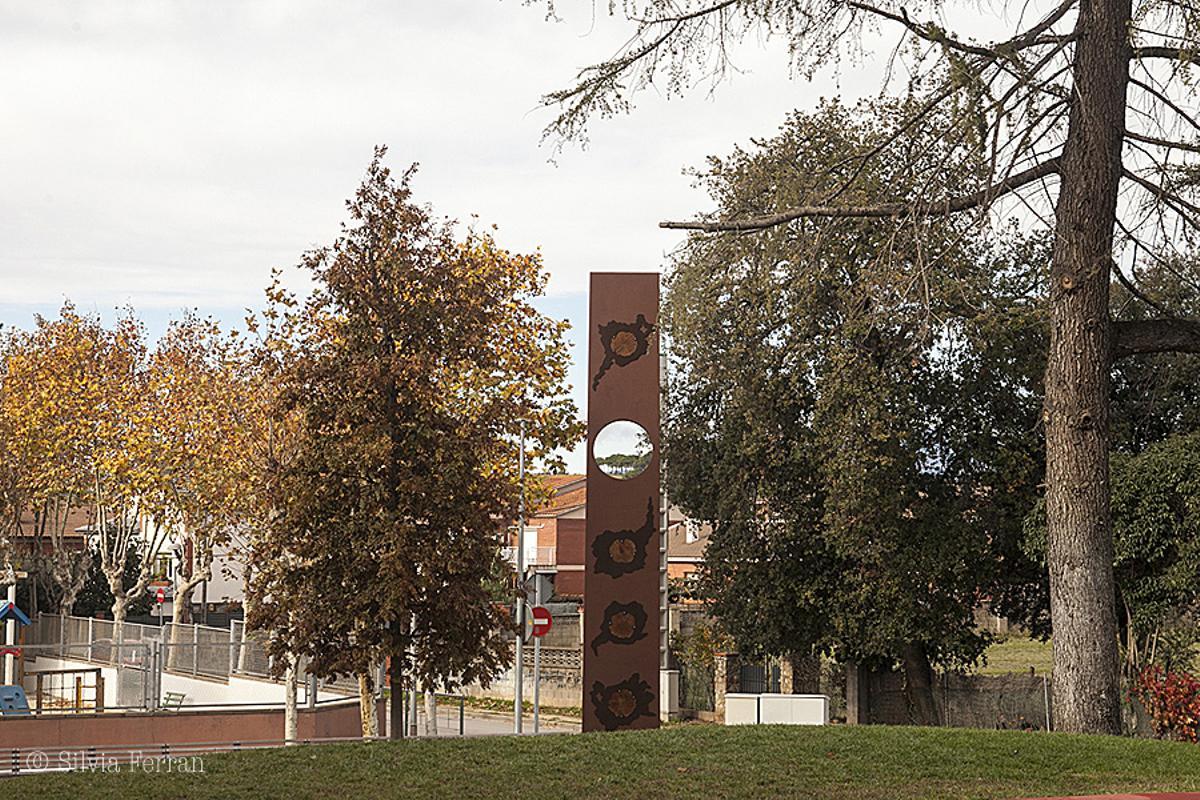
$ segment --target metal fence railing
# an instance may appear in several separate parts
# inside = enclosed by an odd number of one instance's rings
[[[30,711],[35,714],[73,713],[126,710],[143,710],[152,707],[155,686],[154,653],[148,643],[128,643],[118,646],[107,640],[94,643],[37,645],[24,644],[20,648],[18,681],[25,689]]]
[[[680,662],[680,708],[710,712],[715,711],[715,671],[711,668],[686,662]]]
[[[165,648],[164,669],[170,672],[221,679],[237,676],[268,678],[272,676],[272,664],[262,638],[246,629],[242,620],[234,620],[227,629],[200,625],[168,623],[160,626],[126,622],[121,626],[121,645],[158,643]],[[87,645],[89,652],[103,654],[115,644],[116,626],[113,621],[81,617],[40,614],[27,640],[42,647],[76,648]]]
[[[111,620],[40,614],[26,632],[21,666],[31,678],[23,684],[36,695],[36,672],[44,673],[41,713],[53,713],[55,709],[128,710],[156,710],[184,705],[191,709],[211,707],[271,707],[283,704],[281,681],[275,674],[262,635],[246,629],[242,620],[234,620],[227,628],[170,623],[160,626],[126,622],[119,629]],[[341,701],[358,693],[357,682],[345,680],[335,683],[304,674],[302,663],[298,689],[298,704],[309,707]],[[460,696],[438,697],[437,714],[440,730],[462,732],[464,707]],[[563,648],[542,648],[543,668],[550,671],[580,669],[580,651]],[[177,678],[196,678],[229,684],[237,678],[270,679],[276,688],[243,685],[224,693],[178,682]],[[103,678],[103,686],[89,677],[77,687],[75,677],[92,674]],[[383,692],[381,673],[377,691]],[[56,672],[68,677],[49,677]]]

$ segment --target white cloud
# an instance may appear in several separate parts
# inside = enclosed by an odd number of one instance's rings
[[[589,269],[655,269],[680,237],[657,229],[659,219],[688,215],[707,204],[680,170],[741,140],[772,131],[790,106],[812,104],[814,89],[788,80],[784,53],[748,46],[739,60],[751,73],[736,76],[710,99],[702,93],[669,103],[647,92],[632,117],[597,122],[589,149],[568,148],[554,165],[538,140],[549,113],[536,107],[541,94],[565,84],[578,68],[610,53],[629,32],[625,23],[601,16],[592,24],[587,2],[564,24],[546,23],[539,9],[477,0],[346,3],[263,2],[31,4],[9,0],[0,4],[0,91],[6,134],[0,160],[6,190],[0,197],[0,304],[40,304],[67,294],[83,303],[170,307],[182,304],[234,306],[257,303],[271,267],[295,263],[302,250],[329,239],[376,142],[389,144],[393,163],[422,162],[415,190],[442,214],[500,224],[504,244],[519,249],[544,248],[555,293],[583,290]]]
[[[578,337],[588,271],[604,269],[655,270],[681,237],[657,228],[659,219],[687,217],[709,204],[680,171],[753,136],[770,135],[793,107],[812,107],[821,94],[861,95],[876,88],[881,66],[847,70],[840,85],[828,77],[814,84],[790,80],[783,48],[750,43],[736,54],[742,71],[716,90],[669,101],[645,92],[631,117],[595,121],[588,149],[568,147],[553,165],[539,140],[550,113],[537,107],[540,95],[566,84],[579,68],[611,54],[630,34],[627,23],[601,15],[592,23],[590,2],[559,3],[574,14],[561,24],[544,22],[542,11],[511,0],[394,0],[375,2],[29,2],[0,0],[0,107],[4,144],[0,151],[0,322],[27,326],[32,311],[53,308],[67,295],[82,308],[106,309],[125,302],[157,319],[184,305],[231,316],[241,307],[259,304],[272,267],[294,265],[304,250],[330,240],[376,143],[388,144],[393,167],[420,161],[416,195],[447,216],[498,224],[504,246],[523,251],[541,246],[552,275],[550,307],[570,309]],[[570,466],[583,467],[578,451]]]

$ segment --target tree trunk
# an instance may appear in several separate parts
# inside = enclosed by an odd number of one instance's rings
[[[186,655],[189,663],[194,655],[190,652],[192,640],[184,641],[185,634],[183,625],[191,622],[191,598],[197,583],[193,584],[190,580],[179,585],[176,589],[172,602],[171,646],[168,663],[170,667],[175,667],[182,663],[185,655],[183,651],[187,650]]]
[[[389,661],[389,682],[390,696],[388,714],[390,729],[390,738],[396,740],[403,738],[405,725],[405,719],[404,686],[402,668],[402,659],[393,654]]]
[[[113,603],[112,610],[114,622],[113,633],[113,640],[116,645],[120,645],[124,640],[124,625],[127,614],[128,600],[123,594],[117,594]],[[117,663],[121,663],[121,653],[119,648],[115,648],[114,656]]]
[[[67,643],[67,619],[69,615],[69,607],[64,607],[64,604],[60,603],[59,610],[59,629],[58,642],[63,644]]]
[[[905,689],[914,724],[925,726],[939,725],[939,721],[933,693],[933,675],[927,652],[922,643],[909,643],[904,647],[902,655],[903,668],[905,676]]]
[[[172,601],[172,622],[178,624],[185,624],[192,622],[191,607],[191,599],[195,587],[183,583],[176,591]]]
[[[360,718],[363,738],[373,738],[379,735],[378,719],[374,694],[374,680],[370,670],[358,673],[357,677],[359,689],[360,711]]]
[[[297,656],[289,653],[287,657],[287,665],[285,673],[285,698],[284,737],[286,744],[291,745],[298,743],[298,712],[297,708],[298,676]]]
[[[1119,664],[1113,573],[1113,548],[1109,502],[1109,429],[1110,353],[1109,283],[1128,79],[1130,0],[1094,0],[1081,4],[1077,28],[1075,84],[1067,138],[1062,158],[1050,292],[1051,324],[1044,419],[1046,425],[1048,550],[1054,658],[1054,713],[1057,729],[1071,732],[1120,733]]]
[[[425,736],[438,736],[436,694],[432,688],[427,686],[424,693],[425,717]]]
[[[40,612],[40,606],[38,598],[39,594],[38,590],[42,580],[40,568],[39,570],[31,574],[31,579],[28,584],[30,590],[29,609],[31,619],[37,619]]]

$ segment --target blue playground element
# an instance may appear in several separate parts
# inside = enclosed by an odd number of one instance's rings
[[[22,716],[31,715],[26,695],[22,687],[17,685],[0,685],[0,715],[7,716]]]
[[[0,620],[6,619],[10,615],[22,625],[27,626],[31,624],[31,619],[14,604],[9,601],[0,606]]]

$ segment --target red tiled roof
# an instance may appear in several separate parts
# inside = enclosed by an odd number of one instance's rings
[[[67,538],[84,538],[87,533],[80,529],[86,529],[91,525],[93,516],[91,507],[76,507],[68,511],[64,533]],[[27,508],[21,514],[19,531],[16,538],[20,540],[33,538],[35,534],[35,520],[33,509]]]
[[[535,512],[534,516],[552,517],[586,504],[586,475],[546,475],[540,477],[541,481],[555,492],[548,501]]]

